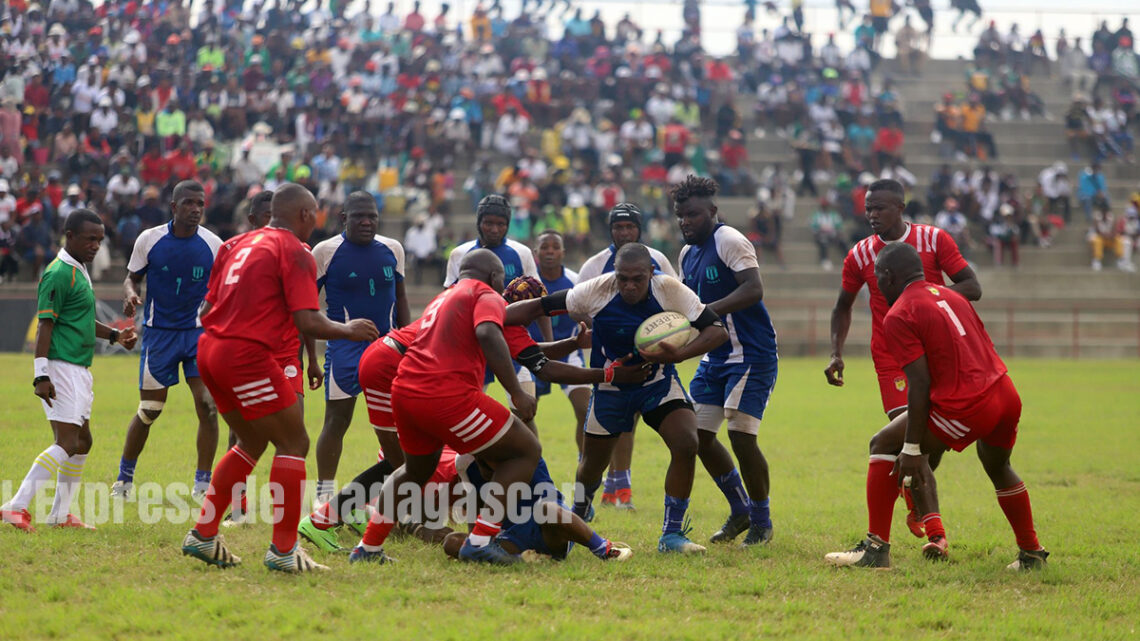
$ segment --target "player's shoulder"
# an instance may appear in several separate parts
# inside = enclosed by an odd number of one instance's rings
[[[576,271],[566,267],[563,267],[563,276],[573,285],[577,285],[579,281],[579,273]]]
[[[591,315],[606,305],[618,292],[616,280],[616,275],[611,271],[579,283],[571,289],[567,299],[568,305],[572,305],[572,311],[588,311]]]
[[[215,233],[204,226],[200,225],[199,224],[197,232],[199,238],[200,238],[208,245],[212,252],[216,253],[223,243],[222,239]]]
[[[668,274],[660,273],[655,273],[650,282],[652,293],[659,297],[671,298],[675,296],[689,294],[692,292],[682,281],[675,277]]]
[[[144,247],[148,249],[152,248],[160,240],[170,233],[170,228],[168,223],[165,223],[149,228],[141,232],[136,239],[136,247]]]
[[[476,247],[477,241],[475,240],[471,240],[460,244],[451,250],[449,257],[454,260],[460,258],[470,252]]]
[[[516,252],[521,257],[529,257],[533,258],[533,254],[531,248],[525,244],[516,240],[508,238],[504,243],[508,248]]]
[[[877,236],[871,235],[855,243],[848,252],[847,256],[845,260],[849,261],[853,261],[858,268],[862,269],[869,265],[873,265],[876,252],[874,246],[874,241]]]
[[[401,255],[404,253],[404,249],[401,243],[396,239],[378,234],[374,235],[374,241],[382,245],[394,254]]]
[[[332,253],[344,243],[345,237],[341,233],[320,242],[312,248],[313,255],[326,252]]]
[[[611,254],[611,250],[607,247],[586,259],[578,270],[579,276],[585,279],[590,279],[595,277],[602,273],[603,267]]]
[[[745,235],[733,226],[728,224],[720,224],[714,230],[713,235],[715,243],[719,246],[730,244],[745,244],[752,248],[752,244]]]

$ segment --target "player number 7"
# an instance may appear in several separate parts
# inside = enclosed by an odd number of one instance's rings
[[[252,247],[246,247],[239,250],[235,256],[234,261],[231,265],[224,281],[224,285],[229,285],[239,282],[240,276],[237,272],[242,266],[247,259],[252,250]]]
[[[966,332],[959,319],[946,301],[938,301],[936,305],[944,310],[956,328],[960,336],[965,336]]]

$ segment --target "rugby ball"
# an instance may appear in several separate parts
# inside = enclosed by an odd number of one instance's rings
[[[679,348],[689,343],[698,333],[683,314],[676,312],[666,311],[654,315],[648,318],[638,327],[635,338],[635,345],[638,349],[650,354],[660,351],[659,345],[666,342],[673,347]]]

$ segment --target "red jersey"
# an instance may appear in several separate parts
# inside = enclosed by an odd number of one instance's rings
[[[909,365],[925,353],[931,380],[931,405],[950,414],[968,414],[982,404],[987,392],[1007,371],[973,306],[964,297],[946,287],[918,281],[907,287],[886,315],[883,328],[888,336],[889,349],[900,365]]]
[[[483,322],[493,322],[502,329],[506,305],[504,299],[489,286],[475,279],[463,279],[437,296],[426,308],[420,322],[420,331],[410,346],[400,364],[397,377],[402,389],[411,395],[432,397],[464,395],[482,391],[483,376],[486,360],[475,334],[475,328]]]
[[[531,346],[537,346],[537,344],[530,335],[525,326],[513,325],[504,326],[504,338],[508,346],[509,352],[512,358],[517,358],[522,351]]]
[[[882,365],[881,359],[891,359],[884,339],[882,323],[889,307],[885,298],[879,290],[874,273],[874,264],[877,254],[887,243],[877,235],[873,235],[855,244],[844,260],[842,279],[842,289],[851,294],[857,293],[864,283],[869,287],[872,316],[871,352],[877,365]],[[899,242],[904,242],[916,248],[923,262],[925,278],[929,283],[944,284],[943,273],[953,275],[968,266],[951,236],[936,227],[919,224],[910,224]]]
[[[315,261],[305,245],[290,230],[268,227],[249,232],[231,240],[220,248],[211,274],[206,299],[212,307],[201,320],[207,334],[218,338],[241,339],[259,343],[274,353],[299,353],[298,331],[293,322],[292,313],[301,310],[319,310]]]

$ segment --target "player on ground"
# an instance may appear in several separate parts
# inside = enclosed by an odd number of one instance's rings
[[[874,260],[878,253],[890,243],[901,242],[915,247],[922,259],[927,281],[938,284],[943,284],[943,272],[949,275],[954,284],[950,287],[969,300],[981,299],[981,287],[973,270],[966,262],[952,238],[937,227],[906,222],[902,217],[905,193],[901,184],[893,180],[879,180],[869,185],[866,197],[866,216],[874,234],[854,245],[844,260],[842,285],[831,319],[832,357],[824,373],[829,384],[840,387],[844,384],[843,349],[851,322],[853,305],[860,290],[865,283],[869,289],[872,318],[871,353],[878,378],[883,408],[890,420],[907,410],[907,380],[901,367],[888,350],[882,324],[889,305],[879,290],[874,274]],[[890,473],[903,444],[904,431],[893,421],[871,438],[866,488],[870,532],[889,543],[894,504],[898,497],[897,485]],[[911,505],[908,495],[908,525],[915,537],[945,536],[942,523],[923,524]],[[931,458],[931,465],[936,468],[940,455]]]
[[[592,511],[591,504],[613,452],[617,435],[630,431],[638,415],[659,433],[670,451],[671,461],[666,474],[664,522],[658,548],[660,552],[701,553],[706,548],[688,540],[684,519],[692,486],[698,445],[697,422],[691,402],[676,373],[674,364],[713,350],[729,339],[720,318],[703,304],[695,294],[676,279],[655,271],[647,247],[637,243],[628,243],[616,252],[615,271],[582,283],[567,292],[559,292],[537,301],[520,303],[521,309],[549,314],[564,313],[593,324],[592,366],[601,366],[633,352],[637,327],[650,316],[667,310],[682,313],[700,333],[681,349],[664,346],[653,356],[642,354],[634,362],[644,359],[654,363],[646,382],[639,384],[595,384],[586,422],[584,444],[576,479],[579,492],[574,499],[574,512],[586,519]]]
[[[221,567],[229,567],[241,561],[228,550],[216,530],[234,496],[235,486],[242,484],[270,442],[277,448],[269,479],[274,491],[273,541],[263,559],[270,570],[303,572],[320,569],[297,544],[297,530],[304,490],[305,460],[309,443],[296,393],[273,357],[283,341],[295,352],[300,348],[296,332],[323,339],[374,340],[379,334],[368,319],[354,319],[345,324],[333,322],[320,313],[316,284],[316,264],[304,243],[315,227],[317,205],[311,191],[289,182],[275,191],[269,226],[243,234],[213,270],[206,300],[209,307],[201,319],[206,332],[199,341],[199,365],[202,376],[227,424],[238,434],[238,443],[219,460],[196,523],[183,540],[182,553]]]
[[[769,543],[774,529],[769,514],[769,467],[756,441],[760,423],[777,378],[778,360],[775,330],[762,299],[764,291],[754,246],[742,233],[718,220],[715,199],[718,188],[716,181],[691,175],[671,190],[674,209],[686,246],[682,248],[679,260],[683,281],[725,324],[731,340],[704,355],[689,386],[698,421],[701,461],[730,504],[730,515],[720,530],[711,536],[711,542],[730,542],[747,529],[744,546]],[[727,449],[716,438],[722,423],[727,423],[729,440],[740,466],[738,472]]]
[[[616,253],[624,244],[640,242],[643,226],[642,213],[635,203],[619,203],[609,212],[608,219],[612,244],[585,261],[580,269],[578,282],[585,282],[603,274],[613,272]],[[601,503],[623,509],[635,509],[632,500],[631,469],[636,421],[632,430],[619,435],[614,451],[614,456],[606,476]],[[655,270],[677,278],[676,272],[666,256],[658,250],[647,247]]]
[[[428,305],[420,322],[420,331],[400,363],[392,389],[392,407],[406,463],[389,476],[380,495],[380,510],[373,516],[369,528],[376,536],[361,541],[351,556],[358,561],[386,562],[381,544],[395,522],[395,492],[409,482],[422,488],[436,470],[442,447],[448,445],[458,453],[472,453],[494,470],[490,495],[493,504],[483,509],[459,553],[460,560],[507,564],[519,561],[493,540],[501,528],[502,515],[493,508],[505,506],[505,490],[515,483],[528,483],[542,454],[537,438],[523,423],[533,417],[537,402],[520,387],[502,331],[506,305],[499,294],[503,289],[504,263],[490,250],[474,249],[462,258],[455,285],[441,293]],[[483,370],[488,364],[511,398],[516,416],[482,391]]]
[[[934,477],[927,458],[934,452],[961,451],[977,440],[977,454],[996,491],[998,502],[1015,534],[1020,553],[1009,569],[1036,569],[1044,566],[1049,553],[1040,546],[1034,527],[1028,489],[1009,464],[1021,414],[1021,400],[978,315],[966,299],[951,289],[927,282],[923,262],[913,247],[897,244],[879,252],[875,266],[877,286],[891,306],[883,322],[889,349],[906,372],[909,385],[907,413],[891,421],[905,432],[905,442],[895,467],[898,486],[911,485],[916,503],[924,513],[937,516],[938,506]],[[867,567],[890,567],[889,544],[870,532],[854,550],[826,555],[833,564]],[[948,547],[944,537],[925,546],[925,557],[936,560],[947,559]]]
[[[94,259],[106,232],[101,218],[89,209],[76,209],[65,220],[65,243],[58,255],[45,269],[38,288],[38,321],[34,357],[34,393],[40,398],[54,435],[54,443],[38,455],[13,498],[0,509],[0,520],[28,533],[35,530],[27,508],[37,492],[56,473],[57,477],[56,493],[48,521],[52,526],[92,529],[69,512],[72,497],[79,484],[84,464],[92,445],[89,420],[93,401],[93,381],[89,368],[93,360],[96,337],[113,344],[119,342],[129,350],[138,340],[132,327],[119,332],[95,320],[95,294],[85,265]]]
[[[215,257],[223,241],[200,224],[206,206],[204,189],[197,181],[187,180],[178,183],[174,188],[170,205],[172,218],[168,223],[142,232],[136,240],[124,282],[123,316],[133,319],[138,308],[143,307],[143,330],[139,370],[140,404],[128,426],[117,478],[111,489],[111,496],[128,498],[132,489],[137,461],[147,441],[151,427],[163,411],[169,388],[178,384],[180,366],[192,395],[198,420],[197,441],[197,461],[192,496],[200,501],[209,485],[218,439],[217,413],[214,404],[199,375],[197,360],[198,339],[202,333],[199,316]],[[143,279],[147,279],[145,307],[139,293]]]
[[[404,250],[398,241],[377,234],[380,218],[375,198],[367,192],[357,191],[347,196],[341,216],[345,232],[318,244],[312,251],[317,264],[317,285],[326,291],[327,316],[334,321],[343,322],[350,318],[367,318],[373,322],[382,335],[394,327],[401,327],[411,322],[404,282]],[[334,493],[335,479],[345,434],[350,424],[361,389],[357,375],[360,358],[368,344],[352,341],[334,340],[328,342],[325,354],[325,379],[326,399],[324,424],[316,445],[318,476],[316,495],[316,505],[326,503]]]
[[[536,250],[541,281],[548,294],[570,289],[580,280],[578,274],[563,265],[564,255],[564,244],[562,235],[556,231],[547,229],[538,236]],[[563,383],[562,388],[571,404],[575,414],[575,438],[579,454],[581,451],[583,434],[582,430],[589,401],[591,388],[587,385],[570,385]],[[577,328],[576,324],[568,317],[558,316],[551,319],[552,335],[553,340],[562,340],[573,336]],[[584,358],[581,350],[576,350],[563,360],[567,363],[580,367],[584,366]],[[536,383],[536,394],[539,399],[550,392],[551,386],[549,382],[539,379]],[[543,340],[533,324],[530,334],[535,341]]]

